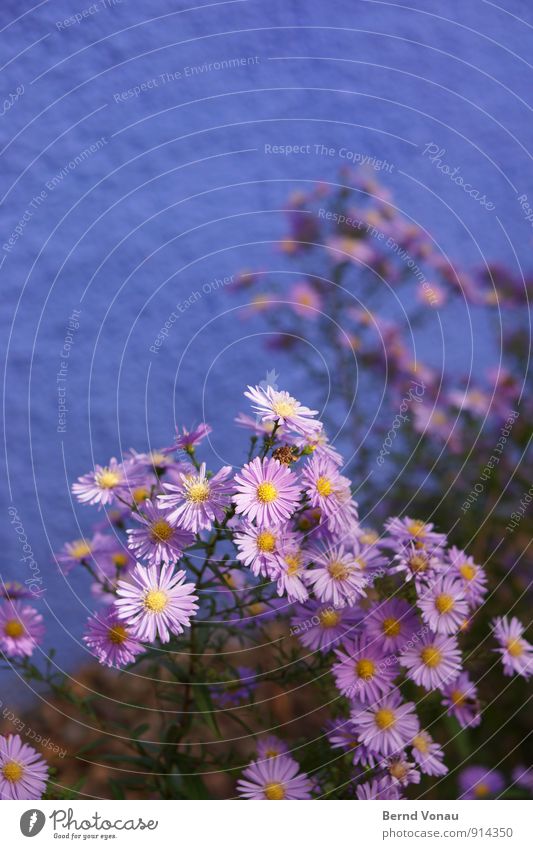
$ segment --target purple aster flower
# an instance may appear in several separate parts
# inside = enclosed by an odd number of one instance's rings
[[[513,769],[512,774],[513,781],[519,786],[527,790],[531,793],[533,793],[533,767],[527,767],[522,764],[520,764]]]
[[[130,572],[134,567],[136,562],[130,551],[124,547],[119,539],[111,540],[108,548],[100,553],[96,553],[94,558],[97,569],[103,579],[108,578],[107,582],[112,584],[120,576],[124,576]]]
[[[252,431],[254,435],[262,437],[271,436],[275,426],[273,421],[266,421],[258,422],[257,418],[253,418],[243,413],[239,413],[235,418],[235,422],[240,426]],[[284,428],[278,427],[276,431],[276,436],[279,438],[287,438]]]
[[[461,654],[455,637],[427,632],[411,646],[407,645],[400,657],[400,663],[407,668],[407,675],[416,683],[428,690],[436,689],[456,679],[461,671]]]
[[[130,459],[133,466],[137,466],[140,470],[152,472],[154,474],[146,476],[146,481],[155,484],[158,477],[168,469],[175,465],[175,461],[171,454],[172,448],[164,448],[162,449],[157,449],[147,452],[138,452],[132,449],[130,453]],[[148,494],[143,500],[149,496],[149,489]]]
[[[295,437],[291,440],[293,445],[301,452],[306,453],[311,453],[319,457],[323,457],[339,466],[343,463],[343,458],[330,443],[326,432],[322,429],[321,431],[312,435],[304,437]]]
[[[22,741],[18,735],[0,736],[0,800],[36,800],[41,798],[45,790],[48,777],[48,768],[46,762],[36,750]]]
[[[0,607],[0,649],[9,657],[27,657],[31,656],[35,647],[41,642],[44,635],[43,617],[33,608],[19,601],[5,601]]]
[[[31,591],[18,582],[16,581],[10,581],[4,582],[2,581],[0,585],[0,597],[9,601],[15,601],[31,597],[36,594]]]
[[[359,569],[355,567],[352,553],[345,552],[343,545],[332,548],[314,549],[311,555],[316,567],[309,572],[309,581],[313,588],[315,594],[320,602],[331,602],[335,608],[353,605],[357,598],[365,595],[366,579]]]
[[[362,703],[368,703],[379,699],[391,690],[394,679],[398,672],[396,659],[392,656],[385,656],[378,643],[370,641],[364,636],[356,636],[341,649],[334,649],[339,662],[333,664],[332,671],[336,681],[336,686],[342,694],[350,698],[356,698]]]
[[[512,677],[515,673],[527,678],[533,673],[533,648],[523,637],[524,627],[516,617],[512,617],[509,622],[506,616],[493,620],[493,633],[501,647],[495,650],[501,654],[504,674]]]
[[[357,798],[360,800],[396,800],[401,798],[398,787],[390,782],[385,778],[373,779],[367,782],[358,785],[356,789]]]
[[[168,520],[168,511],[160,509],[150,501],[146,501],[142,506],[142,510],[131,516],[144,526],[139,529],[131,529],[127,531],[129,548],[134,551],[137,557],[143,559],[152,564],[175,562],[182,556],[184,550],[194,542],[194,535],[190,532],[177,527]]]
[[[289,756],[289,750],[286,743],[273,735],[268,735],[259,739],[257,743],[257,752],[258,760],[260,760],[277,757],[281,755]]]
[[[198,597],[194,595],[195,585],[191,583],[184,583],[186,576],[184,571],[175,572],[170,564],[163,564],[160,569],[153,565],[146,568],[138,563],[131,576],[132,583],[128,581],[118,581],[117,598],[115,605],[119,618],[126,621],[133,635],[140,640],[152,642],[158,637],[163,642],[168,642],[171,634],[182,634],[185,627],[190,627],[190,617],[194,615],[199,607],[195,603]]]
[[[238,550],[237,559],[249,567],[254,575],[272,579],[278,572],[278,555],[282,541],[291,536],[287,526],[258,527],[245,520],[234,534],[233,540]]]
[[[277,757],[268,759],[261,762],[253,761],[243,772],[242,777],[237,784],[237,790],[240,796],[246,799],[263,800],[302,800],[311,798],[311,782],[307,774],[301,773],[299,765],[292,757],[285,755],[280,755]]]
[[[464,595],[462,585],[454,575],[444,574],[435,579],[429,586],[419,588],[418,604],[424,620],[435,633],[444,634],[456,634],[464,623],[468,616],[469,606]]]
[[[100,554],[107,552],[117,544],[114,538],[97,532],[91,539],[81,538],[65,544],[61,552],[57,554],[56,558],[61,567],[62,571],[66,574],[73,568],[84,561],[88,561],[91,565],[95,565],[95,557]]]
[[[415,764],[407,760],[405,752],[401,752],[386,759],[386,761],[382,764],[382,768],[386,771],[386,779],[390,784],[404,787],[410,784],[419,784],[421,779],[420,772],[415,768]]]
[[[461,792],[460,799],[479,799],[492,798],[498,795],[503,789],[505,785],[504,779],[502,773],[497,770],[491,770],[481,766],[474,765],[466,768],[460,772],[458,779],[459,787]]]
[[[401,518],[395,517],[388,520],[385,524],[385,526],[391,537],[402,546],[412,544],[419,548],[431,548],[429,549],[441,548],[446,545],[446,535],[435,532],[433,523],[426,523],[420,520],[407,517]]]
[[[365,619],[365,624],[369,637],[382,647],[383,651],[388,652],[394,651],[403,647],[420,627],[418,618],[413,608],[405,600],[393,598],[373,605]]]
[[[277,592],[279,596],[287,595],[289,601],[303,603],[308,599],[309,593],[307,588],[309,572],[307,568],[310,561],[310,554],[302,547],[301,538],[295,535],[282,540],[278,556],[278,568],[275,577],[277,581]]]
[[[81,476],[72,487],[72,491],[80,502],[87,504],[97,504],[101,507],[112,503],[118,496],[125,500],[131,499],[131,492],[140,482],[140,475],[134,464],[130,461],[119,463],[116,458],[112,458],[107,466],[96,465],[94,471]]]
[[[374,543],[365,543],[363,539],[370,539],[369,534],[358,534],[353,543],[354,564],[362,571],[368,582],[372,583],[375,579],[387,573],[388,569],[389,558],[384,555],[379,546]]]
[[[301,644],[312,651],[328,652],[353,632],[355,625],[361,620],[362,612],[357,608],[346,607],[336,608],[331,604],[325,604],[314,601],[309,601],[305,605],[299,606],[295,609],[295,614],[291,621],[291,634],[297,636]]]
[[[326,521],[329,529],[333,533],[342,534],[343,538],[358,528],[357,521],[358,517],[357,505],[352,499],[349,479],[341,475],[335,463],[327,457],[313,455],[302,470],[302,482],[310,501],[312,507],[320,509],[322,518]]]
[[[202,463],[200,472],[192,474],[180,474],[180,481],[177,485],[166,483],[162,485],[167,494],[158,496],[158,504],[163,509],[170,509],[165,519],[172,524],[176,523],[185,529],[197,533],[203,529],[210,529],[214,521],[222,521],[225,509],[229,506],[231,487],[227,479],[232,470],[230,466],[225,466],[210,479],[206,474],[206,464]]]
[[[353,726],[350,720],[339,719],[330,722],[326,733],[329,741],[333,748],[340,748],[352,754],[353,764],[365,767],[373,768],[377,762],[375,755],[371,753],[365,745],[363,745],[354,732]]]
[[[371,752],[378,752],[385,756],[401,752],[417,733],[419,729],[419,722],[415,712],[415,705],[411,702],[403,703],[401,695],[397,690],[371,705],[357,706],[352,712],[351,717],[356,733]]]
[[[200,443],[212,432],[212,428],[207,423],[202,423],[191,431],[189,431],[184,427],[182,427],[181,434],[179,428],[176,428],[176,440],[173,447],[177,449],[181,449],[190,453],[195,446]]]
[[[404,573],[404,577],[406,582],[414,579],[417,590],[424,586],[424,582],[430,582],[434,581],[439,573],[445,570],[444,562],[434,554],[432,550],[421,548],[417,548],[413,543],[403,547],[401,553],[394,558],[398,563],[391,568],[391,573]]]
[[[252,701],[254,693],[257,688],[257,676],[255,670],[250,667],[240,666],[236,668],[237,679],[215,685],[210,688],[213,697],[221,708],[228,708],[245,703],[248,704]]]
[[[116,610],[111,610],[94,616],[89,619],[87,624],[88,630],[83,638],[93,654],[97,657],[100,663],[111,667],[120,668],[134,661],[137,655],[144,653],[144,648],[140,641],[134,636],[129,628],[119,617]]]
[[[305,436],[315,434],[322,429],[322,423],[314,418],[319,412],[302,405],[286,391],[279,391],[268,385],[265,389],[259,386],[248,386],[248,390],[244,394],[252,403],[253,410],[260,416],[262,421],[269,421],[276,422],[288,429],[296,432]]]
[[[480,707],[477,695],[477,688],[470,680],[467,673],[464,672],[459,675],[457,679],[450,683],[442,690],[443,696],[442,705],[446,707],[449,715],[455,716],[462,727],[475,727],[479,725],[481,721]]]
[[[262,459],[258,457],[244,466],[234,479],[237,485],[237,491],[233,498],[236,505],[237,513],[246,515],[250,520],[255,521],[261,526],[275,526],[283,523],[290,518],[298,503],[299,497],[299,491],[296,475],[288,468],[275,459],[269,458]]]
[[[424,730],[420,730],[413,738],[410,742],[412,749],[411,756],[423,773],[433,776],[441,776],[447,773],[448,769],[443,763],[444,754],[440,745],[434,742],[429,734]]]
[[[471,607],[475,607],[481,603],[487,591],[487,577],[482,567],[474,563],[473,558],[466,555],[465,552],[455,547],[451,547],[448,553],[448,558],[454,572],[462,583],[463,592]]]

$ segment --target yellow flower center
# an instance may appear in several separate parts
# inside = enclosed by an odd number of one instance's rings
[[[356,664],[356,672],[357,676],[365,681],[371,680],[374,676],[376,667],[374,662],[369,659],[360,659]]]
[[[269,749],[265,751],[265,757],[270,758],[277,757],[280,753],[280,752],[274,749]]]
[[[427,740],[424,736],[420,735],[416,735],[413,739],[412,743],[413,747],[424,754],[428,752],[429,748],[429,744]]]
[[[419,573],[423,572],[427,569],[428,563],[427,558],[422,554],[414,554],[410,559],[409,564],[411,571],[415,573]]]
[[[442,660],[442,653],[434,646],[429,645],[422,649],[420,656],[422,660],[425,665],[431,668],[439,666]]]
[[[397,620],[391,617],[384,619],[382,623],[382,629],[385,636],[390,637],[396,637],[400,634],[401,628],[401,623]]]
[[[258,534],[257,538],[256,543],[258,550],[262,552],[271,553],[274,551],[276,544],[276,538],[274,534],[270,531],[263,531]]]
[[[70,550],[71,556],[78,559],[82,559],[90,555],[91,551],[91,546],[84,540],[78,540],[71,544]]]
[[[349,570],[345,564],[339,561],[332,561],[328,566],[328,571],[331,577],[335,580],[343,581],[347,579],[349,575]]]
[[[476,797],[482,797],[486,796],[490,793],[490,789],[487,783],[481,782],[476,785],[474,789],[474,793]]]
[[[462,706],[466,702],[466,698],[465,694],[461,691],[456,689],[456,690],[451,691],[450,696],[451,700],[454,705],[458,707]]]
[[[278,495],[278,491],[274,484],[270,482],[266,481],[258,485],[256,492],[257,497],[261,502],[266,503],[271,503],[276,499]]]
[[[507,643],[507,649],[509,653],[513,657],[520,657],[524,652],[524,647],[522,641],[516,638],[514,639],[510,639]]]
[[[398,780],[402,780],[406,776],[408,771],[406,766],[400,761],[395,761],[390,765],[389,770],[390,775]]]
[[[379,729],[386,730],[392,727],[396,722],[396,717],[394,711],[390,709],[386,708],[382,708],[376,712],[375,717],[375,722]]]
[[[229,588],[234,589],[236,588],[236,583],[235,579],[231,573],[227,572],[222,576],[225,583]]]
[[[332,493],[333,489],[331,481],[325,477],[319,477],[316,482],[316,488],[318,492],[321,496],[328,497]]]
[[[96,481],[99,486],[103,489],[112,489],[118,485],[121,481],[121,475],[118,473],[109,469],[110,468],[104,468],[96,477]]]
[[[273,403],[272,408],[275,414],[281,417],[285,417],[289,416],[293,414],[296,408],[294,402],[287,400],[280,400]]]
[[[365,545],[372,545],[377,542],[378,538],[377,532],[370,530],[365,530],[359,537],[361,543]]]
[[[354,558],[354,562],[357,567],[362,571],[364,571],[365,570],[367,565],[366,560],[361,556],[357,556],[359,557]]]
[[[415,520],[408,525],[407,529],[412,536],[416,537],[420,537],[424,536],[426,527],[425,523],[419,520]]]
[[[319,615],[320,626],[327,629],[335,627],[339,622],[341,617],[339,613],[332,609],[327,609],[322,611]]]
[[[193,479],[189,484],[187,488],[187,499],[196,504],[202,503],[208,500],[210,492],[209,484],[205,481],[197,479]]]
[[[439,614],[444,614],[448,613],[453,610],[455,603],[454,599],[451,595],[444,593],[438,595],[435,599],[435,607]]]
[[[460,573],[464,579],[468,581],[472,581],[475,577],[477,573],[477,569],[472,565],[467,563],[463,563],[459,568]]]
[[[277,782],[271,782],[266,785],[264,789],[266,800],[281,800],[285,799],[285,791],[284,787],[281,783]]]
[[[154,542],[164,542],[171,538],[173,531],[172,527],[165,519],[161,519],[154,522],[151,526],[151,537]]]
[[[149,490],[145,487],[139,487],[133,490],[132,495],[135,505],[143,502],[149,498]]]
[[[301,551],[284,557],[288,567],[287,572],[289,576],[291,576],[298,572],[301,565],[302,559]]]
[[[126,567],[128,563],[128,556],[124,553],[120,552],[112,556],[113,563],[117,569],[121,569]]]
[[[125,627],[117,624],[112,627],[108,630],[108,637],[111,643],[116,645],[120,645],[124,643],[128,638],[128,634]]]
[[[260,602],[255,602],[250,604],[248,609],[251,615],[255,616],[261,614],[265,609],[265,605]]]
[[[154,466],[159,467],[165,463],[165,455],[159,452],[152,452],[150,456],[152,462]]]
[[[166,593],[161,590],[149,590],[144,599],[144,607],[152,613],[159,613],[163,611],[167,605],[168,599]]]
[[[24,628],[22,624],[19,620],[13,619],[6,622],[4,626],[4,632],[6,636],[13,638],[18,638],[22,636],[25,632]]]
[[[2,773],[5,779],[9,781],[14,783],[20,781],[23,775],[24,770],[23,766],[18,763],[14,761],[8,761],[2,768]]]

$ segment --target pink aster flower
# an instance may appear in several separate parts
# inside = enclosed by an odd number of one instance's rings
[[[365,619],[365,624],[369,638],[379,644],[385,652],[397,651],[408,642],[420,627],[418,618],[413,608],[405,600],[393,598],[372,606]]]
[[[287,441],[294,445],[298,450],[307,454],[311,453],[318,457],[324,457],[338,466],[343,463],[343,459],[339,452],[332,446],[324,429],[310,436],[287,438]]]
[[[330,722],[326,733],[332,748],[339,748],[352,755],[353,764],[365,767],[373,768],[377,762],[375,755],[371,753],[365,745],[363,745],[355,733],[352,723],[343,719],[338,719]]]
[[[118,581],[117,598],[115,605],[119,618],[126,621],[134,637],[143,641],[154,642],[157,635],[162,642],[169,642],[171,633],[179,636],[190,624],[190,619],[196,612],[199,606],[195,604],[198,597],[194,595],[195,585],[191,583],[184,583],[186,575],[184,571],[175,572],[170,564],[163,564],[160,569],[153,565],[146,568],[138,563],[130,579],[134,582]]]
[[[471,607],[475,607],[481,603],[487,591],[487,577],[482,567],[475,564],[472,557],[467,556],[465,552],[455,547],[451,547],[448,553],[448,558],[452,568],[453,572],[462,583],[463,592]]]
[[[48,777],[48,768],[46,762],[36,750],[22,741],[18,735],[0,736],[0,800],[36,800],[41,798],[45,790]]]
[[[281,525],[270,527],[258,527],[246,520],[241,523],[233,537],[233,540],[238,550],[237,559],[250,569],[254,575],[263,577],[274,578],[278,571],[278,556],[282,542],[297,536],[288,530],[287,526]]]
[[[438,776],[445,775],[449,770],[443,763],[444,754],[440,745],[434,742],[430,735],[424,730],[420,730],[413,738],[410,742],[412,749],[412,757],[423,773],[433,776]]]
[[[184,450],[190,453],[191,451],[196,445],[201,443],[212,431],[211,426],[205,423],[202,423],[191,431],[189,431],[184,427],[180,430],[176,427],[176,440],[174,446],[175,448]]]
[[[418,605],[422,613],[423,619],[436,634],[456,634],[468,617],[469,606],[463,592],[463,587],[454,575],[444,574],[438,577],[428,586],[419,589]]]
[[[401,695],[398,691],[394,691],[372,705],[355,707],[351,715],[352,720],[356,733],[371,752],[380,752],[383,756],[391,755],[401,752],[417,733],[419,729],[419,722],[415,712],[415,705],[411,702],[403,703]]]
[[[78,482],[72,485],[72,491],[80,502],[87,504],[97,504],[101,507],[112,503],[119,496],[125,500],[131,500],[131,491],[139,485],[140,479],[139,471],[131,461],[119,463],[116,458],[112,458],[107,466],[96,465],[94,470],[78,478]]]
[[[467,673],[462,672],[457,679],[448,684],[442,691],[443,695],[442,705],[446,707],[449,715],[455,716],[462,727],[475,727],[479,725],[481,721],[480,707],[477,695],[477,688],[470,680]]]
[[[88,619],[87,626],[88,630],[83,638],[93,654],[97,657],[100,663],[111,667],[120,668],[134,661],[137,655],[144,653],[144,648],[140,641],[135,637],[128,626],[120,619],[116,610],[109,610]]]
[[[403,573],[406,582],[414,579],[417,589],[419,589],[429,582],[430,583],[436,580],[438,574],[446,569],[442,558],[434,555],[433,550],[418,547],[411,543],[403,547],[402,552],[394,557],[397,562],[391,569],[391,573]]]
[[[434,549],[439,547],[443,547],[446,543],[446,535],[435,532],[433,523],[427,523],[417,519],[412,519],[406,516],[402,519],[396,517],[388,520],[385,526],[392,538],[402,545],[407,545],[411,543],[419,547],[429,548]]]
[[[43,617],[33,607],[25,605],[22,601],[6,601],[0,607],[0,649],[9,657],[27,657],[31,656],[35,647],[41,642],[44,635]]]
[[[290,518],[298,503],[299,497],[299,489],[296,475],[288,468],[275,459],[269,458],[262,459],[258,457],[244,466],[234,479],[237,485],[237,492],[233,497],[237,513],[245,515],[249,520],[256,521],[259,526],[276,526]]]
[[[352,641],[347,642],[342,649],[334,650],[339,661],[333,665],[332,670],[338,688],[341,693],[349,698],[356,698],[362,703],[368,703],[379,699],[391,690],[394,679],[398,672],[398,668],[395,658],[391,656],[385,656],[378,643],[369,641],[365,636],[355,636]]]
[[[56,558],[61,567],[62,571],[66,574],[73,568],[84,561],[86,561],[94,565],[94,559],[99,555],[109,551],[116,543],[113,538],[97,532],[91,539],[81,538],[64,544],[62,551],[57,554]]]
[[[9,581],[3,582],[0,578],[0,597],[9,601],[15,601],[29,598],[40,592],[31,592],[28,588],[16,581]]]
[[[533,672],[533,648],[523,637],[524,627],[516,617],[512,617],[509,622],[506,616],[493,620],[493,633],[501,647],[495,650],[501,654],[504,674],[508,676],[519,674],[526,678],[530,677]]]
[[[331,603],[325,604],[314,601],[309,601],[304,605],[298,606],[291,621],[291,634],[298,637],[301,644],[312,651],[328,652],[337,645],[347,636],[353,635],[355,625],[361,620],[362,614],[359,608],[344,607],[336,609]]]
[[[138,558],[143,559],[152,564],[175,562],[182,556],[184,550],[194,542],[194,535],[190,532],[176,526],[168,520],[168,511],[160,509],[150,501],[146,501],[142,506],[137,514],[131,516],[144,526],[139,529],[128,529],[128,545]]]
[[[311,782],[307,774],[301,772],[298,763],[291,757],[284,754],[261,762],[253,761],[243,772],[242,777],[237,784],[237,790],[240,796],[246,799],[263,800],[302,800],[311,798]]]
[[[356,795],[359,800],[396,800],[401,798],[398,788],[384,777],[379,779],[373,779],[367,782],[358,785],[356,789]]]
[[[176,484],[164,483],[163,488],[167,494],[158,496],[158,503],[161,508],[170,510],[165,518],[172,524],[176,523],[186,530],[196,533],[204,529],[210,529],[214,521],[222,521],[225,509],[229,506],[231,487],[227,479],[232,470],[230,466],[226,466],[219,470],[211,479],[206,476],[206,464],[203,462],[198,473],[180,474],[180,481]]]
[[[386,574],[388,570],[389,558],[384,555],[379,545],[374,542],[372,543],[364,542],[365,539],[371,539],[366,533],[358,533],[353,542],[353,552],[355,564],[362,572],[370,584],[376,578]]]
[[[285,594],[290,602],[305,602],[309,596],[307,587],[309,574],[308,567],[310,560],[309,553],[301,545],[301,541],[293,540],[288,543],[282,544],[278,559],[278,568],[276,574],[278,595],[281,596]]]
[[[313,588],[315,594],[320,602],[331,602],[335,608],[353,605],[357,598],[365,595],[366,580],[364,576],[354,563],[353,555],[345,551],[343,546],[333,547],[334,548],[313,549],[312,557],[316,567],[309,572],[309,581]]]
[[[322,430],[322,423],[314,418],[319,412],[302,405],[286,391],[279,391],[270,386],[263,388],[259,386],[248,386],[248,390],[243,394],[251,401],[253,410],[260,416],[262,421],[268,421],[277,422],[287,429],[303,435],[310,435]]]
[[[289,298],[292,307],[295,313],[300,316],[307,319],[316,320],[322,307],[322,300],[315,288],[306,281],[302,281],[295,284],[289,292]]]
[[[406,647],[400,657],[400,663],[407,668],[407,675],[417,684],[422,686],[427,690],[436,689],[456,679],[461,671],[461,654],[455,637],[428,632],[412,645]]]
[[[459,799],[480,799],[493,798],[499,794],[503,789],[505,785],[503,776],[501,772],[495,769],[491,770],[481,766],[474,765],[466,768],[459,774],[458,782],[461,793]]]
[[[333,533],[337,533],[346,536],[357,529],[357,505],[352,499],[349,479],[341,475],[335,463],[325,455],[313,455],[302,470],[302,482],[310,501],[312,507],[320,509],[322,517],[326,520],[329,530]]]
[[[404,787],[410,784],[419,784],[421,779],[420,772],[415,768],[415,764],[407,760],[405,753],[401,752],[386,759],[382,766],[386,773],[385,778],[391,785]]]
[[[267,735],[260,738],[257,743],[257,752],[258,760],[260,760],[277,757],[281,755],[289,755],[289,750],[286,743],[273,735]]]

